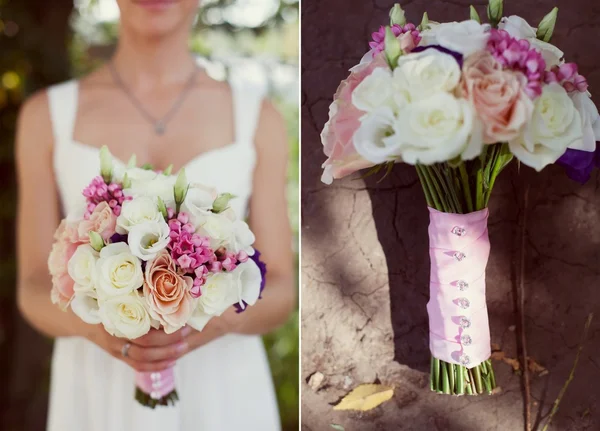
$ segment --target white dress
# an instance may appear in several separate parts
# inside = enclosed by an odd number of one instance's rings
[[[276,431],[280,429],[277,404],[265,351],[260,336],[226,335],[188,354],[178,361],[175,367],[176,387],[180,399],[176,406],[158,407],[154,410],[139,405],[134,399],[134,371],[123,362],[114,358],[93,343],[80,337],[59,338],[55,341],[52,365],[48,431]],[[256,158],[253,140],[263,94],[259,87],[232,81],[235,115],[235,142],[228,146],[207,152],[192,159],[185,167],[190,182],[199,182],[237,195],[231,204],[238,214],[245,215],[252,188],[252,176]],[[77,81],[70,81],[53,87],[49,91],[50,112],[54,130],[54,169],[64,213],[68,214],[81,203],[83,189],[99,171],[99,149],[73,140],[72,134],[77,105]]]

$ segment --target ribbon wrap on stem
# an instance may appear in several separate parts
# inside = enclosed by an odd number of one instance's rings
[[[169,368],[159,372],[136,372],[135,379],[137,387],[153,399],[158,400],[169,394],[175,390],[175,380],[173,368]]]
[[[490,334],[485,294],[485,273],[490,251],[490,246],[487,226],[488,208],[467,214],[457,214],[445,213],[429,208],[430,216],[429,232],[431,269],[430,276],[430,300],[427,305],[430,333],[430,350],[433,357],[447,362],[473,368],[491,357]]]

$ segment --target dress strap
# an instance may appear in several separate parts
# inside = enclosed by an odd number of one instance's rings
[[[52,86],[48,89],[49,107],[54,136],[55,145],[59,145],[60,141],[72,139],[73,129],[77,110],[78,86],[76,80],[71,80],[66,82]]]
[[[255,133],[257,128],[263,100],[267,91],[267,87],[266,78],[259,77],[255,79],[249,78],[248,74],[237,72],[231,74],[229,82],[231,87],[234,109],[235,142],[244,142],[253,145]]]

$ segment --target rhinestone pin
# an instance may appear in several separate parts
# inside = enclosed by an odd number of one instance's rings
[[[471,320],[465,316],[461,316],[459,319],[459,325],[464,329],[469,328],[471,325]]]
[[[470,301],[466,298],[462,297],[457,299],[457,304],[460,308],[465,309],[469,308],[470,306]]]
[[[461,344],[464,346],[468,346],[472,344],[472,340],[471,336],[467,334],[463,334],[461,337]]]
[[[451,233],[452,233],[460,237],[466,235],[466,229],[463,228],[458,226],[456,226],[452,228]]]
[[[157,392],[151,392],[151,394],[150,395],[152,399],[160,399],[160,394]]]
[[[153,382],[160,381],[161,377],[161,374],[159,373],[151,373],[150,377]]]
[[[467,366],[471,363],[470,358],[468,355],[462,354],[459,358],[460,365]]]
[[[466,258],[466,255],[464,253],[457,251],[455,252],[454,252],[453,256],[456,260],[460,262],[461,261]]]
[[[466,290],[469,286],[469,285],[466,281],[462,280],[458,280],[456,283],[456,284],[460,291],[462,291]]]

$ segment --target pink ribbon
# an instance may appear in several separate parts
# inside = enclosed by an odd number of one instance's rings
[[[175,390],[175,381],[173,367],[159,372],[136,372],[135,379],[137,387],[152,398],[157,400],[162,398]]]
[[[487,225],[488,213],[487,209],[467,214],[445,214],[429,207],[430,217],[429,233],[431,266],[430,279],[430,300],[427,305],[430,333],[430,349],[432,356],[443,361],[473,368],[489,358],[491,354],[489,325],[485,294],[485,272],[490,251],[490,247]]]

